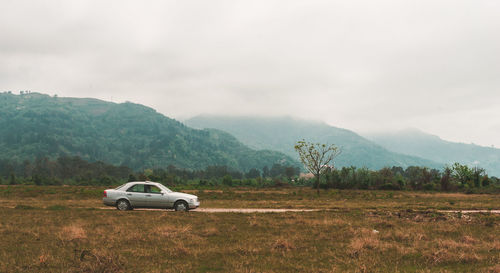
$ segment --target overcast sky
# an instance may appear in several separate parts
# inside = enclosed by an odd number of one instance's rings
[[[48,1],[0,0],[0,90],[29,90],[62,96],[93,97],[116,102],[131,101],[147,105],[170,117],[182,119],[203,113],[241,115],[286,115],[323,120],[332,125],[362,132],[377,130],[392,130],[414,127],[449,140],[500,147],[500,0],[416,0],[274,1],[269,0],[235,1],[184,1],[89,1]]]

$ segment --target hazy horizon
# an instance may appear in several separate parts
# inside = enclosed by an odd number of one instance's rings
[[[407,128],[416,128],[450,141],[500,147],[500,39],[500,2],[484,0],[471,2],[446,0],[409,2],[392,0],[376,1],[267,1],[263,2],[229,1],[147,1],[50,1],[37,2],[22,0],[18,1],[0,1],[0,91],[28,90],[66,97],[90,97],[117,102],[130,101],[148,106],[167,116],[180,120],[202,114],[249,116],[288,116],[321,121],[362,134],[373,131],[395,131]]]

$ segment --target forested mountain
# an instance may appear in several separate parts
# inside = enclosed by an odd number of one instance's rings
[[[303,139],[316,142],[334,144],[342,148],[342,153],[335,162],[337,167],[348,166],[367,167],[373,169],[378,169],[388,166],[398,166],[405,167],[414,165],[441,168],[441,165],[432,161],[416,157],[391,152],[349,130],[333,127],[321,122],[315,122],[295,119],[289,117],[267,118],[243,117],[209,116],[197,116],[186,121],[187,125],[197,128],[215,128],[229,132],[245,144],[256,149],[268,149],[282,152],[297,159],[297,154],[294,150],[294,144],[299,140]]]
[[[93,99],[51,97],[47,95],[36,93],[26,93],[19,95],[0,93],[0,158],[20,162],[27,159],[32,160],[41,157],[57,158],[61,156],[78,156],[87,161],[100,161],[117,165],[123,165],[136,169],[151,167],[164,167],[171,165],[181,168],[198,169],[213,165],[224,165],[238,170],[245,171],[255,167],[259,169],[278,163],[285,165],[297,165],[296,161],[282,153],[264,150],[260,151],[252,150],[227,133],[217,130],[199,130],[190,128],[179,122],[164,116],[153,109],[137,104],[127,102],[119,104]]]
[[[485,169],[490,175],[500,176],[500,149],[489,147],[485,147],[472,144],[459,143],[451,142],[443,140],[437,136],[431,135],[415,129],[407,129],[398,132],[368,135],[367,137],[382,146],[392,151],[427,158],[445,164],[451,164],[455,162],[472,166],[476,165]]]

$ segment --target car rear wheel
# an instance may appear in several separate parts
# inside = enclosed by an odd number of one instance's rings
[[[131,207],[128,201],[123,199],[122,200],[118,200],[116,204],[117,209],[121,211],[126,211],[131,209]]]
[[[189,206],[188,206],[187,202],[183,201],[177,201],[174,206],[175,211],[187,211],[189,210]]]

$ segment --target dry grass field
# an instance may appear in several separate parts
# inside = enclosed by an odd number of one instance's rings
[[[477,195],[376,191],[327,191],[316,197],[314,190],[297,188],[275,189],[244,189],[191,191],[199,196],[203,207],[224,208],[298,208],[321,209],[313,212],[255,213],[218,213],[158,211],[137,210],[125,212],[114,210],[103,210],[100,200],[103,188],[93,187],[50,187],[17,186],[0,188],[0,272],[500,272],[500,215],[485,213],[476,214],[444,213],[439,210],[484,209],[500,209],[499,195]]]

